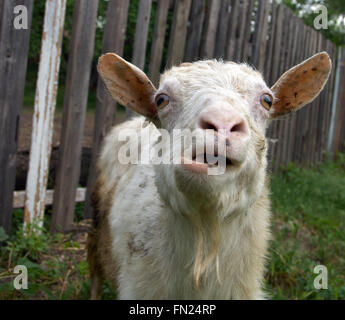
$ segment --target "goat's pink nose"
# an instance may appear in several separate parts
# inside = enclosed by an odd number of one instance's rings
[[[200,117],[199,124],[200,128],[205,129],[212,129],[218,132],[222,129],[226,131],[226,135],[228,136],[233,133],[238,133],[242,135],[248,135],[248,130],[247,125],[243,118],[240,115],[233,113],[223,116],[218,114],[216,115],[213,113],[205,113]]]

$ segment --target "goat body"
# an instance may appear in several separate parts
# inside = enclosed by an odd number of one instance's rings
[[[98,179],[93,193],[94,219],[94,229],[89,233],[88,256],[92,280],[91,298],[100,298],[102,280],[108,279],[117,287],[119,299],[263,299],[262,283],[270,233],[270,207],[266,166],[267,143],[265,133],[268,125],[272,118],[298,109],[315,98],[323,87],[329,75],[331,65],[327,53],[320,53],[287,72],[271,89],[267,87],[260,74],[248,66],[210,60],[181,65],[165,72],[162,76],[158,91],[139,69],[113,54],[104,55],[100,60],[98,69],[109,91],[116,100],[145,116],[139,116],[116,127],[106,137],[98,164]],[[127,142],[120,137],[122,132],[129,129],[137,135],[140,149],[156,150],[160,134],[158,128],[164,128],[170,133],[175,129],[206,129],[211,127],[218,132],[211,138],[220,136],[221,129],[225,130],[227,144],[226,157],[229,161],[224,174],[219,176],[209,176],[202,170],[210,166],[194,162],[188,166],[176,164],[123,164],[117,157]],[[303,75],[303,84],[291,84],[296,75]],[[307,77],[303,71],[315,68],[316,64],[318,69],[313,76]]]

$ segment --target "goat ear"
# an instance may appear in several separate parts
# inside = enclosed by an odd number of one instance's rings
[[[156,89],[144,72],[132,64],[113,53],[107,53],[99,58],[98,65],[98,71],[107,88],[114,99],[121,104],[129,108],[153,121],[157,121],[157,111],[153,99]]]
[[[332,65],[329,55],[325,52],[321,52],[304,61],[304,62],[296,66],[284,73],[271,89],[275,96],[275,100],[271,117],[274,118],[278,117],[299,109],[311,102],[317,97],[324,87],[329,77],[331,71]]]

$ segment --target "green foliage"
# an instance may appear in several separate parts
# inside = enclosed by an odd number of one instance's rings
[[[338,154],[335,161],[327,161],[316,168],[310,169],[301,169],[292,164],[286,167],[281,174],[273,176],[271,180],[273,216],[272,220],[273,226],[273,240],[270,247],[270,261],[267,276],[268,288],[274,299],[345,299],[345,276],[343,267],[345,262],[344,254],[345,250],[345,158],[344,154]],[[320,264],[325,265],[328,269],[328,290],[316,290],[313,286],[313,282],[316,276],[313,272],[314,267]]]
[[[0,243],[7,240],[8,238],[8,236],[5,231],[1,226],[0,229]]]
[[[22,230],[22,224],[20,223],[15,228],[16,232],[7,243],[8,244],[0,248],[0,299],[89,299],[90,295],[90,287],[89,270],[85,255],[85,241],[83,240],[83,249],[80,242],[73,239],[74,235],[70,235],[57,234],[53,235],[48,234],[44,228],[35,227],[42,230],[40,234],[33,234],[26,236]],[[14,276],[13,269],[16,265],[23,265],[27,267],[28,271],[28,290],[16,290],[13,285]],[[113,288],[105,282],[103,299],[114,299],[116,296]]]
[[[311,10],[312,6],[322,4],[326,6],[328,11],[329,21],[328,29],[324,29],[320,30],[322,34],[336,44],[341,46],[345,45],[345,28],[344,21],[340,26],[337,22],[339,17],[344,18],[345,12],[345,1],[341,0],[282,0],[283,3],[289,7],[294,11],[296,15],[301,16],[305,23],[313,28],[315,19],[320,13],[317,9],[315,12]]]

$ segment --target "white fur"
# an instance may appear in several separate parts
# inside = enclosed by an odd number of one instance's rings
[[[266,179],[266,144],[265,133],[270,113],[260,105],[260,96],[266,92],[272,94],[259,74],[247,66],[213,61],[202,61],[186,67],[175,67],[163,74],[157,94],[165,91],[171,98],[170,104],[158,113],[163,127],[171,131],[175,128],[196,128],[200,113],[216,108],[225,113],[227,109],[237,111],[248,124],[250,139],[245,151],[245,159],[239,168],[220,176],[196,175],[177,165],[121,165],[116,154],[123,143],[118,141],[119,131],[124,128],[135,128],[139,132],[145,121],[144,117],[138,117],[113,129],[106,139],[98,166],[107,197],[111,199],[110,221],[112,242],[112,253],[118,265],[117,283],[119,299],[263,299],[264,295],[261,288],[269,234],[269,220],[270,212]],[[204,258],[208,255],[218,233],[219,239],[215,256],[205,267],[197,287],[195,280],[194,266],[197,247],[195,221],[199,221],[202,234]],[[144,130],[158,131],[151,123]],[[238,149],[234,141],[234,153]]]

